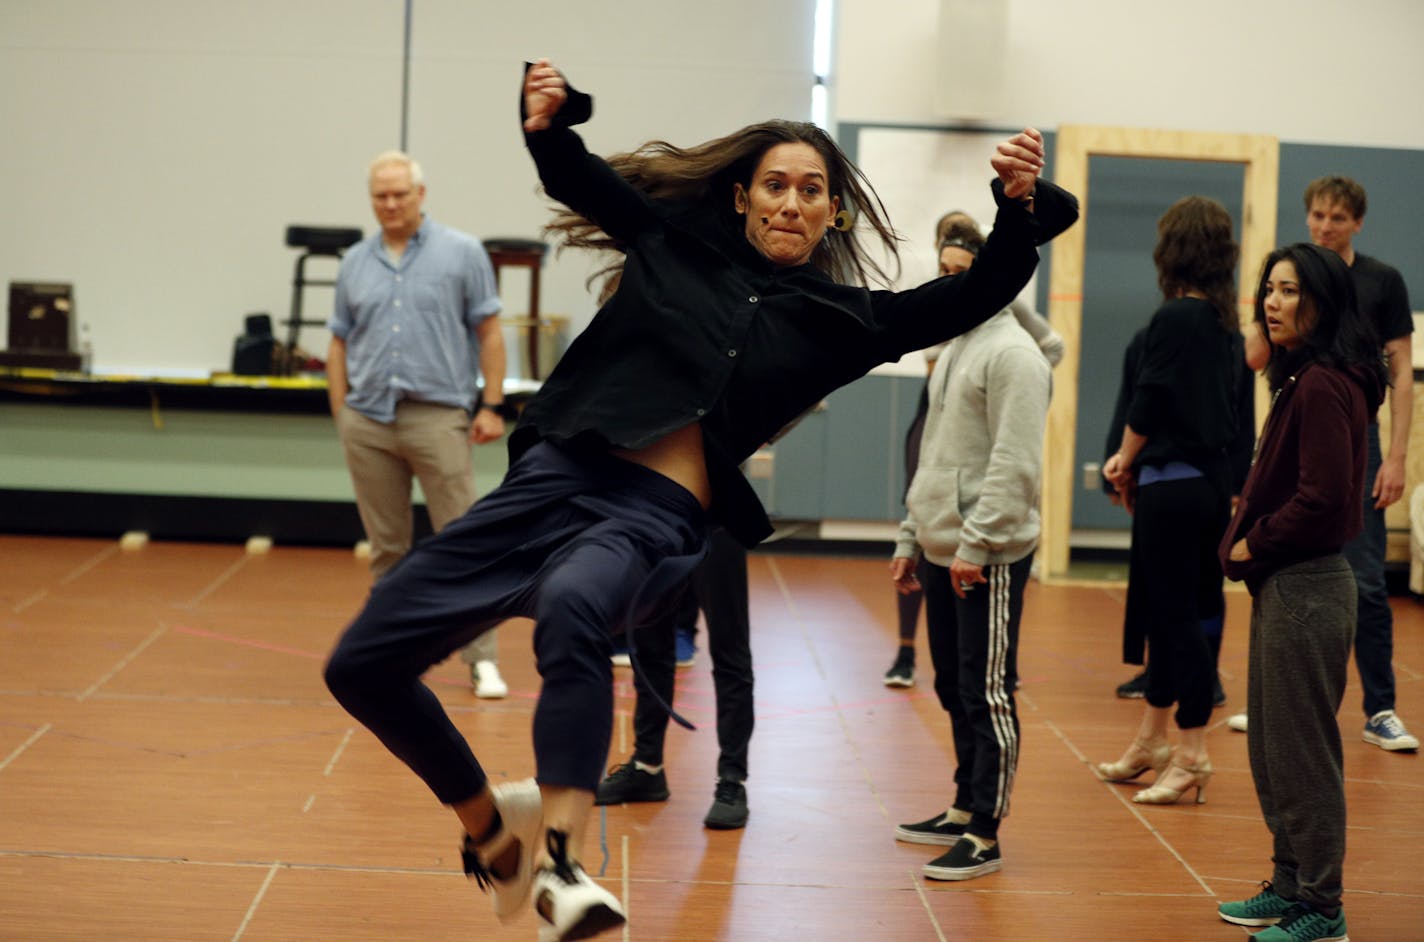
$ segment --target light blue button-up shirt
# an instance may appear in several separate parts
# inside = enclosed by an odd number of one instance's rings
[[[474,331],[478,323],[502,310],[489,257],[479,240],[424,217],[397,264],[390,259],[379,230],[352,248],[343,258],[337,280],[334,312],[329,324],[332,334],[346,342],[349,389],[345,403],[376,422],[393,423],[397,402],[405,398],[472,410],[477,389],[479,343]]]

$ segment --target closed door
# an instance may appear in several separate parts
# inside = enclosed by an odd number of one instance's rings
[[[1078,404],[1075,444],[1075,491],[1072,520],[1076,544],[1094,532],[1129,530],[1130,519],[1124,510],[1111,504],[1101,489],[1101,480],[1085,472],[1085,466],[1098,465],[1104,458],[1125,349],[1135,332],[1147,323],[1162,299],[1152,258],[1158,218],[1178,199],[1196,194],[1220,201],[1232,215],[1240,239],[1244,167],[1240,163],[1092,156],[1088,168],[1091,208],[1086,224]],[[1122,430],[1111,431],[1115,444]]]

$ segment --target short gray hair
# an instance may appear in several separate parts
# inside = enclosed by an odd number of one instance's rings
[[[398,165],[406,167],[410,174],[412,184],[419,186],[424,184],[423,172],[418,162],[414,160],[407,154],[399,150],[388,150],[376,156],[371,162],[368,168],[368,179],[378,168],[388,165]]]

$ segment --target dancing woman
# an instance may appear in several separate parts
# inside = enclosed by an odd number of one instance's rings
[[[774,433],[831,391],[884,362],[966,331],[1007,305],[1032,275],[1037,247],[1077,219],[1075,198],[1041,179],[1042,137],[1030,128],[1000,145],[991,160],[998,211],[994,231],[971,272],[898,293],[858,286],[873,265],[850,232],[852,215],[893,251],[893,236],[872,191],[830,138],[815,125],[772,120],[687,150],[658,142],[608,162],[589,153],[572,127],[591,116],[591,99],[569,87],[561,73],[544,60],[527,67],[521,104],[526,142],[546,191],[571,212],[556,222],[570,245],[610,247],[621,253],[617,288],[530,402],[510,440],[510,468],[501,486],[408,556],[378,585],[328,661],[326,679],[338,701],[420,776],[465,827],[466,870],[492,893],[499,918],[509,919],[532,893],[545,942],[586,937],[625,921],[620,904],[579,866],[582,838],[612,737],[612,637],[689,574],[703,555],[709,521],[719,522],[748,547],[770,534],[769,521],[737,466]],[[420,675],[470,640],[513,615],[535,619],[534,649],[543,684],[532,724],[537,779],[494,786]]]

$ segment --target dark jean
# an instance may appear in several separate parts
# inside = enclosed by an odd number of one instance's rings
[[[1393,622],[1385,576],[1386,532],[1385,511],[1374,507],[1375,498],[1370,493],[1382,462],[1382,456],[1378,423],[1372,423],[1368,429],[1368,453],[1363,504],[1363,528],[1360,534],[1343,548],[1342,553],[1354,573],[1358,592],[1358,612],[1354,646],[1355,658],[1363,690],[1363,707],[1366,718],[1395,707],[1395,678],[1392,666],[1393,646]]]

